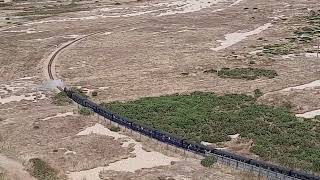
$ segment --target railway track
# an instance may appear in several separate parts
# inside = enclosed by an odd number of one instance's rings
[[[255,168],[258,170],[254,172],[259,172],[259,176],[262,170],[268,173],[268,176],[270,171],[276,175],[271,177],[267,176],[268,179],[275,180],[294,180],[298,179],[309,180],[320,180],[320,177],[318,176],[311,175],[303,172],[298,172],[301,176],[302,177],[307,177],[305,178],[300,178],[293,176],[288,176],[288,174],[277,171],[271,170],[273,169],[258,166],[254,166],[243,162],[236,159],[230,158],[216,154],[210,154],[222,159],[222,162],[229,159],[228,163],[225,164],[230,165],[231,165],[231,161],[238,166],[240,164],[244,165],[243,166],[243,170],[247,171],[249,167],[253,169]],[[105,30],[98,31],[81,37],[74,40],[64,45],[58,49],[53,53],[49,59],[47,67],[48,76],[50,80],[55,80],[52,70],[53,66],[53,63],[57,56],[65,49],[73,44],[74,44],[86,38],[99,34],[106,32],[110,32],[112,30],[127,26],[131,24],[126,24],[127,25],[119,26]],[[60,91],[61,91],[65,90],[61,87],[57,87]],[[138,23],[132,24],[131,25],[136,25],[142,23],[142,22]],[[275,166],[270,164],[270,167],[275,167]],[[281,174],[282,176],[284,178],[281,178]],[[75,101],[75,102],[79,104],[79,103]]]

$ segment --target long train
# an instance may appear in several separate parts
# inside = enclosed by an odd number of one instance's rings
[[[77,103],[92,110],[96,113],[110,120],[135,131],[139,132],[147,136],[158,140],[165,143],[199,154],[204,155],[209,154],[213,154],[232,159],[237,161],[255,166],[259,168],[262,168],[294,178],[305,180],[320,180],[320,177],[318,176],[295,170],[271,164],[266,162],[253,159],[232,153],[225,151],[205,146],[201,144],[191,142],[185,139],[178,137],[172,135],[162,131],[155,129],[133,122],[128,119],[106,109],[95,103],[87,98],[82,96],[79,94],[68,88],[64,88],[64,92],[68,95],[67,96]]]

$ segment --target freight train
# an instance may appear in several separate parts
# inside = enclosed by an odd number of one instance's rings
[[[253,159],[225,151],[217,149],[200,144],[192,142],[186,139],[175,136],[159,130],[155,129],[139,124],[108,110],[101,106],[95,103],[87,98],[68,88],[64,88],[64,91],[67,95],[71,99],[82,106],[89,108],[96,113],[110,120],[128,128],[138,132],[146,136],[156,139],[160,141],[183,149],[189,151],[202,155],[217,155],[221,157],[229,158],[243,163],[252,165],[258,168],[262,168],[267,170],[281,174],[294,178],[305,180],[320,180],[320,177],[318,176],[295,170],[290,169],[276,165],[271,164],[263,161]]]

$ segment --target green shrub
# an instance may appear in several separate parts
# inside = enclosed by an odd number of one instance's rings
[[[90,109],[85,107],[81,107],[79,110],[79,114],[87,116],[91,115],[92,113]]]
[[[276,71],[272,70],[261,69],[255,68],[237,68],[233,69],[227,68],[222,68],[222,69],[218,71],[218,76],[222,78],[228,78],[239,79],[254,80],[262,77],[273,78],[278,75],[277,74]]]
[[[320,120],[320,115],[316,115],[314,118],[314,119],[319,120]]]
[[[116,126],[111,126],[109,129],[114,132],[119,132],[121,130],[120,127]]]
[[[201,160],[201,165],[203,165],[205,167],[211,167],[217,162],[217,158],[213,156],[209,156],[205,157],[205,158]]]
[[[52,102],[53,104],[61,106],[71,104],[72,102],[72,101],[63,90],[62,92],[58,92],[60,93],[54,95],[52,98]]]
[[[30,164],[31,162],[31,169],[29,169],[31,175],[35,177],[39,180],[58,180],[57,174],[58,175],[57,171],[51,167],[44,161],[41,159],[37,158],[34,158],[29,160]]]
[[[97,91],[93,91],[92,94],[93,97],[95,97],[99,94],[98,93]]]
[[[261,90],[259,89],[255,89],[254,92],[254,97],[257,98],[261,97],[263,94]]]

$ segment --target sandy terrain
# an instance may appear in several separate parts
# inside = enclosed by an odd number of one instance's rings
[[[286,0],[282,1],[218,0],[137,1],[129,0],[107,1],[80,1],[73,4],[69,1],[18,2],[11,5],[0,6],[0,144],[0,169],[9,177],[19,176],[30,177],[23,166],[30,158],[39,157],[58,170],[60,179],[78,179],[85,176],[89,179],[125,179],[129,177],[133,179],[168,179],[172,177],[176,179],[248,179],[248,175],[219,164],[211,169],[200,166],[198,158],[186,158],[178,152],[162,150],[167,147],[147,139],[139,141],[139,137],[128,132],[114,133],[107,128],[109,125],[92,116],[79,116],[75,105],[58,106],[51,103],[52,91],[52,84],[44,72],[47,58],[62,45],[92,33],[101,32],[71,45],[59,55],[54,63],[57,77],[63,79],[67,85],[84,87],[89,95],[94,90],[98,92],[97,101],[129,100],[147,96],[155,96],[180,92],[183,93],[202,90],[220,93],[250,92],[258,88],[267,94],[260,98],[261,102],[279,104],[290,101],[295,112],[304,117],[313,117],[320,109],[318,88],[319,72],[319,61],[314,53],[307,53],[301,48],[291,55],[283,56],[257,56],[263,45],[282,41],[282,37],[289,35],[294,27],[301,26],[298,16],[306,13],[317,1]],[[220,79],[217,75],[202,73],[208,69],[219,69],[225,67],[246,67],[248,66],[277,70],[279,76],[273,79],[260,79],[252,81],[228,79]],[[315,44],[310,43],[303,48],[307,49],[314,48]],[[35,9],[43,9],[35,13]],[[253,60],[256,64],[249,64]],[[249,175],[253,179],[259,178]]]

